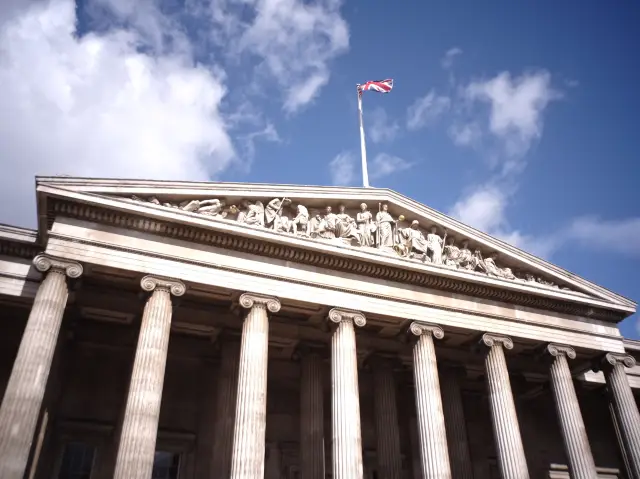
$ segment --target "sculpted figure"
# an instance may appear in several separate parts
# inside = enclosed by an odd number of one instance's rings
[[[393,226],[395,222],[389,213],[387,204],[382,204],[382,210],[378,212],[376,216],[377,234],[377,247],[387,247],[392,248],[394,244],[394,239]]]
[[[509,267],[503,267],[505,268],[501,268],[502,274],[502,276],[506,279],[512,280],[516,280],[518,279]]]
[[[226,217],[227,213],[223,211],[225,204],[225,202],[218,199],[211,199],[207,200],[194,200],[180,204],[179,208],[185,211],[198,213],[203,215],[221,217]]]
[[[462,242],[462,247],[460,250],[458,260],[458,266],[465,269],[474,269],[470,266],[473,262],[473,255],[471,251],[468,246],[468,241],[466,240]]]
[[[447,240],[447,244],[444,246],[443,261],[446,266],[458,267],[460,261],[461,251],[455,244],[455,238],[449,237]]]
[[[553,282],[549,281],[546,280],[540,277],[538,277],[537,280],[538,283],[548,286],[556,288],[559,288],[559,286]]]
[[[273,224],[274,231],[284,233],[289,233],[292,228],[292,223],[288,216],[284,214],[280,214],[275,217]]]
[[[322,222],[318,231],[318,237],[325,239],[334,239],[336,236],[336,230],[337,216],[332,212],[332,208],[328,205],[325,210],[325,214],[323,218],[322,217]]]
[[[276,217],[281,215],[284,207],[289,205],[291,201],[287,198],[280,199],[276,198],[270,201],[267,205],[265,209],[265,226],[269,228],[275,229],[275,223]]]
[[[432,263],[437,264],[442,264],[443,240],[437,233],[437,229],[435,226],[431,226],[430,232],[427,236],[427,241],[428,249],[431,253],[431,259]]]
[[[471,271],[475,271],[478,268],[483,264],[483,260],[481,252],[479,249],[475,249],[470,262],[467,264],[466,269]]]
[[[167,202],[163,203],[160,202],[157,197],[153,196],[152,196],[147,199],[142,198],[135,195],[133,195],[131,199],[142,202],[148,202],[157,205],[159,205],[167,207],[178,208],[178,206]]]
[[[479,264],[480,268],[484,270],[489,276],[494,277],[503,277],[503,273],[501,269],[497,265],[495,261],[498,254],[492,253]]]
[[[309,213],[307,209],[304,205],[300,204],[297,207],[297,214],[295,218],[291,221],[291,231],[294,235],[298,235],[298,227],[302,228],[301,229],[301,234],[304,236],[309,236],[310,232]]]
[[[242,200],[241,204],[242,210],[238,213],[237,220],[239,223],[243,223],[249,225],[260,226],[264,226],[265,219],[264,208],[264,204],[260,201],[256,201],[253,205],[247,200]]]
[[[345,211],[345,206],[341,204],[339,207],[339,212],[336,216],[336,222],[335,233],[336,237],[351,240],[358,245],[361,245],[360,234],[356,221],[349,215]]]
[[[426,254],[428,250],[428,244],[426,239],[423,234],[419,229],[419,221],[413,220],[410,227],[403,228],[399,232],[400,239],[403,240],[405,254],[411,257],[416,253],[423,254],[426,260]]]
[[[309,223],[310,225],[310,236],[313,238],[321,237],[320,234],[324,227],[323,225],[324,221],[322,217],[318,212],[311,219]]]
[[[360,210],[356,216],[356,220],[360,234],[361,246],[374,246],[374,234],[376,227],[375,223],[373,221],[373,216],[369,210],[368,212],[368,207],[366,203],[362,203],[360,206]]]

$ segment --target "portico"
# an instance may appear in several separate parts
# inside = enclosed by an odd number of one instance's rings
[[[70,444],[91,450],[91,477],[147,478],[164,470],[162,477],[179,477],[288,478],[402,478],[490,478],[563,477],[564,466],[575,479],[640,471],[640,418],[634,393],[636,344],[621,338],[615,323],[634,311],[635,304],[385,190],[338,189],[221,185],[214,195],[226,199],[207,203],[207,214],[171,205],[199,195],[206,185],[93,181],[65,179],[40,179],[41,241],[18,229],[2,232],[2,305],[14,324],[7,326],[6,342],[13,347],[0,414],[0,478],[45,477],[48,470],[63,474]],[[296,198],[310,206],[330,202],[358,206],[364,201],[392,203],[384,212],[438,225],[422,238],[410,233],[427,253],[415,258],[409,248],[375,247],[375,228],[355,215],[353,229],[347,218],[326,216],[303,232],[288,230],[284,205],[257,198]],[[229,203],[253,191],[252,203],[272,205],[271,227],[239,224]],[[445,249],[446,238],[455,235],[491,252],[484,257]],[[141,194],[164,196],[166,201],[140,201]],[[441,255],[428,256],[435,243]]]

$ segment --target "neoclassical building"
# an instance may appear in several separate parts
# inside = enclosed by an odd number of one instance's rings
[[[637,310],[632,301],[390,190],[254,184],[172,182],[41,177],[36,180],[37,230],[0,225],[0,479],[258,479],[417,479],[640,478],[640,417],[637,404],[639,342],[622,338],[617,324]]]

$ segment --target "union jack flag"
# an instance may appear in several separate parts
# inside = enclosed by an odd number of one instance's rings
[[[361,95],[363,91],[374,91],[382,93],[387,93],[391,91],[393,87],[393,79],[387,79],[385,80],[369,81],[362,85],[358,84],[357,86],[358,92]]]

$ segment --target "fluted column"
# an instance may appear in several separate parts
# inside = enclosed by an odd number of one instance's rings
[[[141,281],[141,286],[144,291],[151,293],[145,305],[134,360],[123,421],[114,475],[114,479],[149,479],[152,472],[156,443],[172,316],[172,303],[171,296],[182,296],[186,291],[185,285],[180,281],[146,275]]]
[[[567,457],[569,464],[571,479],[597,479],[597,472],[575,390],[572,376],[568,363],[568,359],[575,359],[576,355],[575,350],[569,346],[550,344],[546,347],[548,352],[554,359],[550,368],[551,384]]]
[[[481,341],[489,348],[485,360],[486,375],[492,421],[500,470],[502,479],[529,479],[529,474],[514,401],[503,347],[512,350],[513,343],[509,337],[492,334],[484,334]]]
[[[377,471],[379,479],[401,479],[402,469],[396,393],[396,387],[392,365],[390,360],[375,355],[371,361],[373,373],[374,399],[374,408],[377,442]]]
[[[301,479],[325,479],[324,425],[323,402],[323,365],[322,358],[318,350],[310,347],[304,347],[300,349],[301,359],[301,384],[300,407],[300,461]]]
[[[629,464],[635,477],[640,477],[640,414],[626,375],[625,367],[630,368],[634,366],[636,361],[632,356],[618,353],[608,353],[605,357],[605,363],[604,372],[607,384],[618,422]]]
[[[233,439],[234,434],[236,399],[237,394],[238,374],[240,354],[240,346],[237,341],[223,338],[221,348],[221,361],[217,383],[216,414],[214,428],[214,442],[211,459],[211,477],[229,477],[231,468]]]
[[[439,326],[423,323],[413,322],[410,327],[411,333],[417,336],[413,350],[415,392],[422,472],[425,479],[451,479],[451,473],[439,379],[435,349],[433,338],[442,339],[445,333]]]
[[[4,479],[22,479],[24,474],[44,395],[68,297],[66,277],[77,278],[82,275],[83,269],[79,263],[60,259],[44,254],[35,257],[33,263],[37,270],[46,274],[38,289],[21,341],[0,408],[0,477]]]
[[[464,373],[464,369],[457,366],[450,366],[443,369],[443,373],[440,378],[442,391],[442,396],[450,457],[455,459],[450,461],[452,475],[453,479],[473,479],[473,470],[469,448],[469,444],[463,406],[461,387],[460,383]]]
[[[361,428],[355,331],[354,325],[361,327],[366,324],[366,316],[359,312],[334,308],[329,313],[329,320],[337,325],[333,332],[331,342],[332,414],[332,431],[333,479],[363,479],[363,470]]]
[[[275,313],[279,311],[281,306],[278,298],[246,293],[240,296],[240,306],[249,309],[243,324],[237,392],[235,421],[232,454],[231,479],[262,479],[264,475],[266,417],[267,372],[268,354],[268,311]]]

